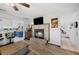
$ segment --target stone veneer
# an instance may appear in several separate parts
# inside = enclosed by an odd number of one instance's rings
[[[32,28],[32,34],[34,38],[34,30],[37,29],[44,29],[44,39],[49,40],[50,38],[50,25],[48,24],[43,24],[39,25],[33,25]]]

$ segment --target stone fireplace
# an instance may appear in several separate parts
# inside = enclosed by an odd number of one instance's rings
[[[44,29],[34,29],[34,36],[35,38],[39,38],[44,39]]]
[[[49,24],[43,24],[39,25],[33,25],[32,28],[32,36],[35,38],[39,38],[43,39],[50,40],[50,28]]]

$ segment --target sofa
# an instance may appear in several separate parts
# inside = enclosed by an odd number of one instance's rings
[[[28,45],[29,46],[24,40],[21,41],[19,41],[5,46],[0,47],[0,54],[3,55],[24,55],[28,53],[29,51]]]

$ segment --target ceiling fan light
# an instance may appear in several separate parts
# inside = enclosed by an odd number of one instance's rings
[[[14,3],[6,3],[7,5],[13,7],[14,10],[17,11],[19,10]]]
[[[15,6],[14,3],[9,4],[12,6]]]
[[[6,3],[6,5],[11,6],[15,6],[14,3]]]

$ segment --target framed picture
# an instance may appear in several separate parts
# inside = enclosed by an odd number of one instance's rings
[[[77,28],[78,28],[78,22],[76,22],[78,21],[74,22],[74,27]]]
[[[54,18],[52,19],[51,20],[51,28],[58,28],[58,18]]]

